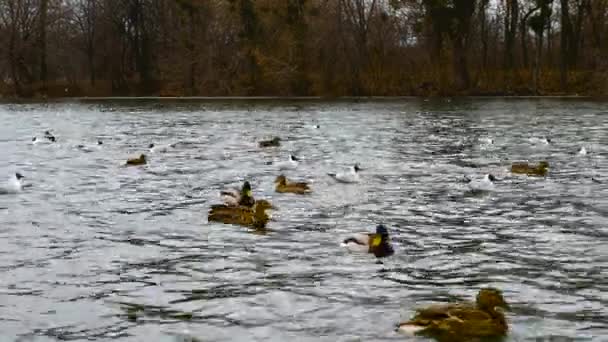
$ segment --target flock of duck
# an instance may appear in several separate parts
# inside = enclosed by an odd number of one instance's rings
[[[441,341],[468,341],[480,338],[505,336],[509,328],[503,311],[509,308],[500,290],[493,288],[480,289],[475,302],[440,305],[435,305],[417,310],[413,318],[397,325],[397,330],[404,333],[428,336]],[[212,205],[208,214],[208,221],[244,226],[259,230],[264,230],[270,218],[266,211],[276,208],[267,200],[254,198],[250,182],[245,181],[240,189],[227,189],[220,192],[221,203]],[[376,258],[383,258],[395,254],[390,242],[388,229],[380,223],[373,232],[355,234],[343,240],[341,245],[350,251],[373,254]],[[312,190],[306,182],[291,182],[281,173],[275,180],[275,191],[282,194],[287,193],[302,195],[310,194]],[[518,162],[512,164],[510,169],[511,173],[537,177],[545,177],[549,170],[549,162],[541,161],[536,164]],[[328,173],[335,181],[345,183],[356,183],[360,181],[359,174],[361,169],[356,163],[346,172]],[[480,180],[464,178],[474,192],[490,190],[496,179],[492,174],[487,174]],[[17,172],[4,187],[0,187],[0,193],[19,193],[22,189],[24,176]],[[297,168],[299,160],[296,156],[290,155],[287,161],[275,163],[279,170],[284,170]],[[146,165],[147,161],[146,154],[141,154],[137,157],[128,159],[124,165],[128,166]],[[42,139],[33,138],[31,143],[36,144],[40,142],[54,143],[58,140],[50,131],[46,131]],[[281,139],[276,137],[270,140],[259,141],[259,148],[280,147]],[[151,143],[148,147],[151,153],[168,151],[176,145],[158,146]],[[483,138],[483,144],[494,144],[493,139]],[[537,143],[550,144],[550,139],[538,139]],[[584,146],[578,154],[587,154]],[[83,144],[77,148],[88,149]],[[102,141],[98,140],[97,145],[103,145]]]

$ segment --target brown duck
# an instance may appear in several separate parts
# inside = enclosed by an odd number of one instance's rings
[[[525,162],[520,162],[512,164],[511,171],[512,173],[521,174],[525,174],[531,176],[544,176],[548,173],[549,165],[548,161],[542,161],[537,165],[530,165]]]
[[[273,139],[269,140],[264,140],[259,142],[259,146],[262,147],[276,147],[280,146],[280,140],[282,140],[278,137],[274,137]]]
[[[419,309],[413,318],[409,321],[400,323],[397,330],[404,333],[428,336],[443,342],[473,341],[483,338],[506,336],[508,329],[508,325],[502,309],[508,309],[508,305],[504,299],[500,290],[492,288],[484,288],[479,291],[475,303],[469,303],[438,305],[433,305],[427,308]]]
[[[311,191],[307,183],[303,182],[288,182],[287,178],[283,175],[281,175],[276,178],[275,183],[276,184],[275,191],[279,193],[285,193],[306,194],[311,192]]]
[[[127,160],[126,165],[131,166],[144,165],[147,163],[146,158],[144,154],[141,154],[140,156],[136,158],[132,158]]]
[[[208,221],[213,221],[228,224],[234,224],[251,227],[259,229],[265,228],[266,225],[269,220],[269,216],[265,211],[269,209],[275,209],[270,202],[263,200],[258,200],[252,207],[242,206],[214,205],[211,208],[208,215]]]

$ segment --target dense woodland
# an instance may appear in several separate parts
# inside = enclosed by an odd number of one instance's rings
[[[0,96],[36,97],[146,95],[175,96],[267,96],[520,95],[574,94],[585,95],[608,95],[608,0],[0,0]]]

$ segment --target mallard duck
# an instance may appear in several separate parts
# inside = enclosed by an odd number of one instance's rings
[[[265,200],[259,200],[251,207],[241,206],[213,205],[210,210],[208,216],[208,221],[213,221],[228,224],[235,224],[257,228],[259,229],[264,228],[269,220],[269,216],[265,211],[269,209],[275,209],[269,201]]]
[[[356,183],[360,181],[360,179],[358,173],[361,169],[359,168],[358,164],[356,164],[346,172],[332,173],[328,173],[328,175],[336,180],[336,181],[344,183]]]
[[[250,207],[254,205],[255,201],[253,197],[250,183],[247,181],[245,181],[241,189],[242,190],[234,189],[230,189],[219,192],[224,205],[235,207],[233,206],[243,206]]]
[[[498,337],[506,335],[508,326],[502,309],[508,310],[508,305],[504,299],[500,290],[492,288],[484,288],[479,291],[476,298],[476,303],[468,303],[437,305],[433,305],[427,308],[417,310],[416,314],[410,321],[399,323],[397,330],[405,333],[430,336],[442,341],[471,341],[478,338]]]
[[[275,182],[276,186],[275,188],[276,192],[281,193],[285,193],[306,194],[311,192],[311,191],[307,183],[303,182],[294,182],[292,183],[287,181],[287,178],[283,175],[281,175],[276,178]]]
[[[274,137],[273,139],[269,140],[264,140],[259,142],[259,146],[262,147],[276,147],[280,146],[280,140],[282,140],[278,137]]]
[[[146,158],[147,157],[143,154],[136,158],[131,158],[127,160],[126,165],[133,166],[139,165],[143,165],[147,163]]]
[[[341,245],[351,251],[356,252],[372,253],[377,257],[388,257],[395,253],[390,243],[388,231],[384,225],[377,225],[375,233],[358,233],[344,240]]]
[[[545,161],[541,161],[537,166],[531,166],[527,163],[523,162],[514,163],[511,168],[511,173],[524,174],[531,176],[545,176],[548,172],[549,167],[549,163]]]
[[[56,142],[56,138],[51,132],[47,130],[46,132],[45,130],[44,138],[45,138],[50,141],[52,142]]]

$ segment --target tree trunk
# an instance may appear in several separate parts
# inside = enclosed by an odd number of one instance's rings
[[[48,0],[40,0],[39,9],[38,32],[38,42],[37,42],[39,61],[39,79],[42,83],[42,90],[46,93],[47,75],[47,49],[46,45],[47,39],[47,29],[46,31],[47,24]]]
[[[572,29],[571,24],[569,9],[569,0],[561,0],[561,15],[560,52],[560,84],[562,91],[567,91],[568,85],[569,54],[572,47],[570,46]]]

